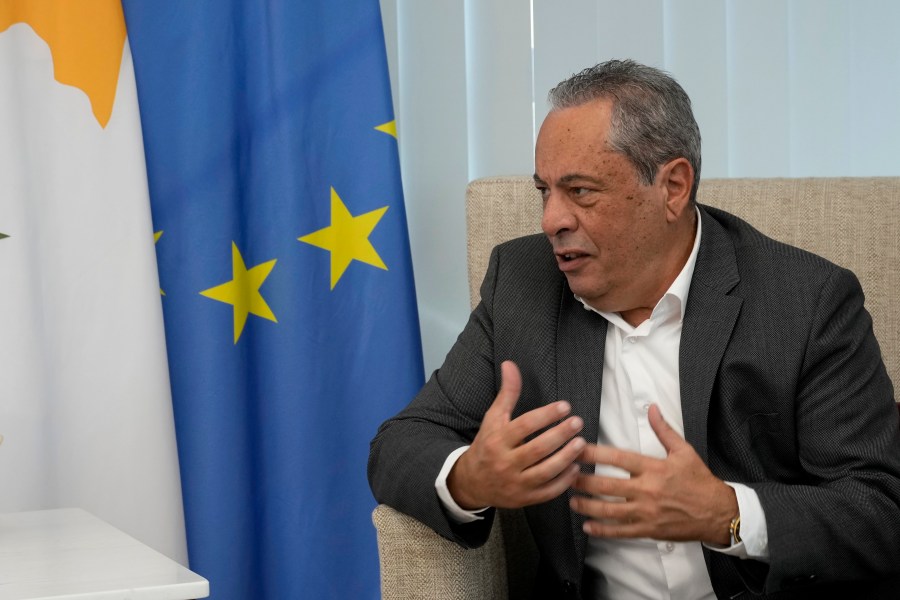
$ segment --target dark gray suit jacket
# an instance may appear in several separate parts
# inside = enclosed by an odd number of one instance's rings
[[[856,276],[824,259],[770,239],[736,217],[713,208],[701,207],[702,238],[683,323],[680,351],[680,384],[685,437],[719,479],[747,484],[757,492],[767,518],[770,564],[732,558],[703,549],[717,597],[823,598],[874,597],[900,569],[900,437],[892,391]],[[481,289],[482,299],[443,364],[406,409],[382,426],[372,444],[368,476],[376,499],[424,522],[444,536],[468,547],[485,543],[493,518],[460,526],[448,520],[433,487],[436,476],[449,453],[472,440],[500,385],[499,363],[513,359],[522,371],[523,389],[515,415],[559,399],[567,399],[586,424],[582,436],[593,442],[597,434],[606,321],[577,302],[557,266],[546,238],[538,235],[512,241],[495,248]],[[583,518],[568,509],[568,493],[552,501],[524,509],[541,557],[537,578],[544,598],[579,595],[587,540],[581,529]]]

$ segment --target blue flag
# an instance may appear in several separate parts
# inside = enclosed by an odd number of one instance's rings
[[[191,568],[209,579],[213,599],[379,598],[378,558],[370,514],[374,504],[364,475],[369,443],[379,423],[405,405],[423,383],[423,365],[382,27],[378,0],[324,0],[293,2],[124,0],[125,16],[135,65],[157,249]]]

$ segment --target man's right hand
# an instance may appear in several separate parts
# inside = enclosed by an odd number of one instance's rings
[[[572,485],[579,472],[579,465],[575,461],[586,444],[584,439],[576,436],[583,427],[583,420],[577,416],[566,417],[572,410],[566,401],[558,401],[525,413],[513,420],[511,416],[521,391],[521,373],[512,361],[505,361],[501,366],[502,384],[499,393],[485,415],[478,433],[469,448],[461,455],[448,476],[447,483],[451,496],[458,505],[468,511],[487,507],[516,508],[541,503],[557,497]],[[562,422],[526,442],[527,437],[565,417]]]

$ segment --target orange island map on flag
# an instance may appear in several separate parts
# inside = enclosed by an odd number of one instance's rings
[[[133,66],[120,0],[1,0],[0,5],[0,294],[0,467],[0,513],[80,506],[174,559],[186,563],[183,517],[159,286]]]

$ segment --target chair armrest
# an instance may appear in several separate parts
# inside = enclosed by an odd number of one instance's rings
[[[507,575],[503,541],[500,527],[494,527],[487,544],[478,549],[466,549],[440,536],[424,524],[385,505],[378,505],[372,515],[377,534],[381,571],[382,600],[436,599],[459,600],[505,600],[507,596]]]

